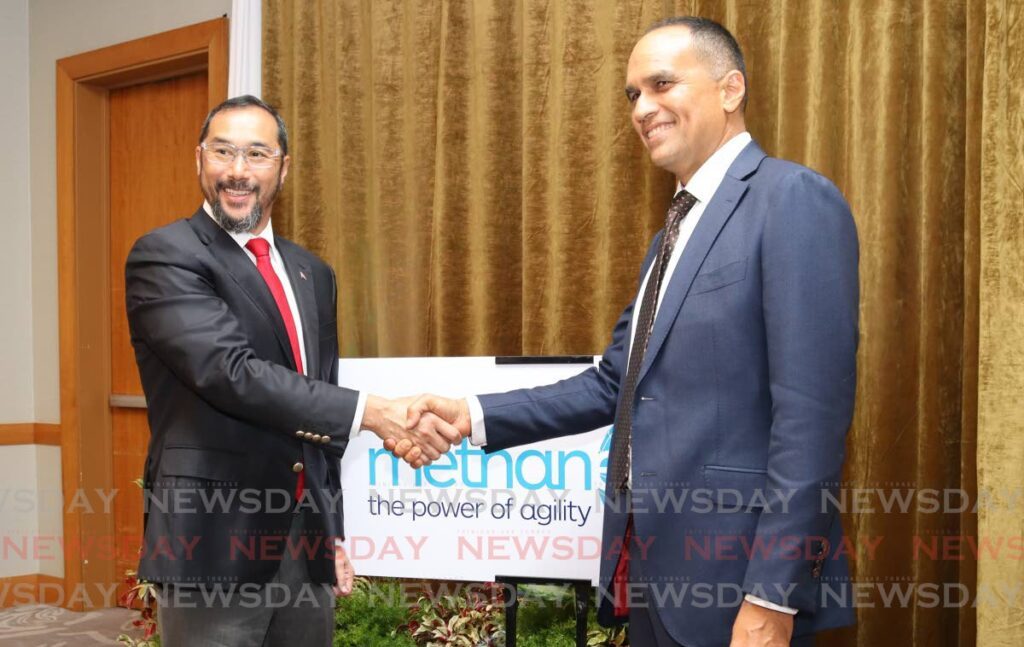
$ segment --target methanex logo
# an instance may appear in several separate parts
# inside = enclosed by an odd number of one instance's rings
[[[504,450],[488,454],[469,443],[468,439],[433,464],[414,472],[415,486],[420,487],[425,485],[440,488],[523,488],[529,490],[581,490],[593,490],[595,482],[603,492],[614,426],[608,428],[596,457],[582,450],[545,450],[529,449],[517,452],[516,456]],[[399,482],[399,468],[402,463],[388,451],[380,447],[368,449],[369,486],[397,486]]]

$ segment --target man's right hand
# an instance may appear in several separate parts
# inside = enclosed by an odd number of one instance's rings
[[[408,405],[405,427],[410,437],[384,441],[385,448],[415,467],[426,464],[440,457],[431,451],[441,449],[440,438],[447,444],[444,453],[453,445],[461,443],[462,439],[469,436],[471,432],[471,419],[468,405],[465,399],[451,399],[429,394],[421,396]]]
[[[452,425],[458,430],[462,438],[470,436],[471,430],[471,420],[469,406],[465,399],[453,399],[430,394],[423,394],[408,405],[408,414],[406,425],[407,429],[415,429],[419,425],[424,414],[431,413]]]
[[[373,431],[383,442],[385,448],[415,468],[427,465],[449,451],[452,444],[461,442],[462,436],[459,430],[444,419],[428,412],[420,412],[416,414],[417,424],[407,425],[410,415],[408,407],[412,403],[423,399],[414,396],[389,400],[371,394],[367,400],[361,428]]]

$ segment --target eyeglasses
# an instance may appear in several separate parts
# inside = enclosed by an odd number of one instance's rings
[[[203,142],[200,146],[204,153],[207,160],[211,163],[221,165],[232,165],[239,155],[250,168],[266,168],[272,166],[281,155],[280,149],[272,149],[259,145],[254,145],[238,147],[228,143],[212,143]]]

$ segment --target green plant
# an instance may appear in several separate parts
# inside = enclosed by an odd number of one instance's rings
[[[414,647],[416,643],[402,627],[409,616],[400,583],[393,580],[378,579],[374,580],[358,576],[354,582],[352,594],[346,598],[338,597],[335,608],[335,629],[333,641],[334,647]]]
[[[537,585],[520,586],[517,645],[521,647],[573,647],[576,643],[575,596],[573,590],[563,586]],[[624,627],[603,628],[596,622],[595,601],[592,596],[587,630],[588,646],[593,647],[628,647]]]
[[[607,628],[599,626],[591,627],[588,633],[588,638],[587,645],[591,647],[629,647],[625,626],[621,625],[615,627]]]
[[[505,647],[505,633],[503,627],[503,613],[501,589],[492,585],[485,585],[484,590],[469,592],[465,595],[444,595],[432,600],[425,596],[421,596],[411,614],[411,618],[406,627],[418,646],[426,647]]]
[[[121,633],[117,638],[118,643],[132,647],[160,647],[161,643],[160,637],[157,632],[157,605],[156,596],[153,584],[138,580],[135,571],[128,570],[125,574],[125,583],[130,587],[120,599],[121,604],[132,609],[137,602],[140,606],[139,617],[132,622],[133,626],[143,629],[143,637],[139,639]]]
[[[575,647],[575,619],[564,619],[536,631],[527,632],[520,628],[517,632],[517,647]]]
[[[518,633],[522,636],[528,636],[570,622],[574,625],[575,621],[574,604],[574,594],[571,588],[562,586],[542,585],[519,585],[519,606],[517,616]],[[574,630],[567,635],[575,635]]]

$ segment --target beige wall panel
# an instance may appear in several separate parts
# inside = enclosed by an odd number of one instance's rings
[[[34,413],[33,394],[32,281],[28,270],[31,265],[31,230],[29,190],[29,9],[27,0],[6,0],[0,3],[0,85],[8,96],[0,104],[0,139],[4,148],[0,160],[0,193],[5,203],[0,212],[0,229],[3,233],[3,247],[0,253],[0,303],[6,304],[0,322],[0,424],[32,421]]]
[[[30,107],[31,237],[32,350],[34,362],[34,417],[37,422],[59,422],[58,358],[58,334],[55,148],[55,62],[59,58],[192,24],[229,14],[231,0],[52,0],[33,0],[29,12],[30,51],[29,90]]]

